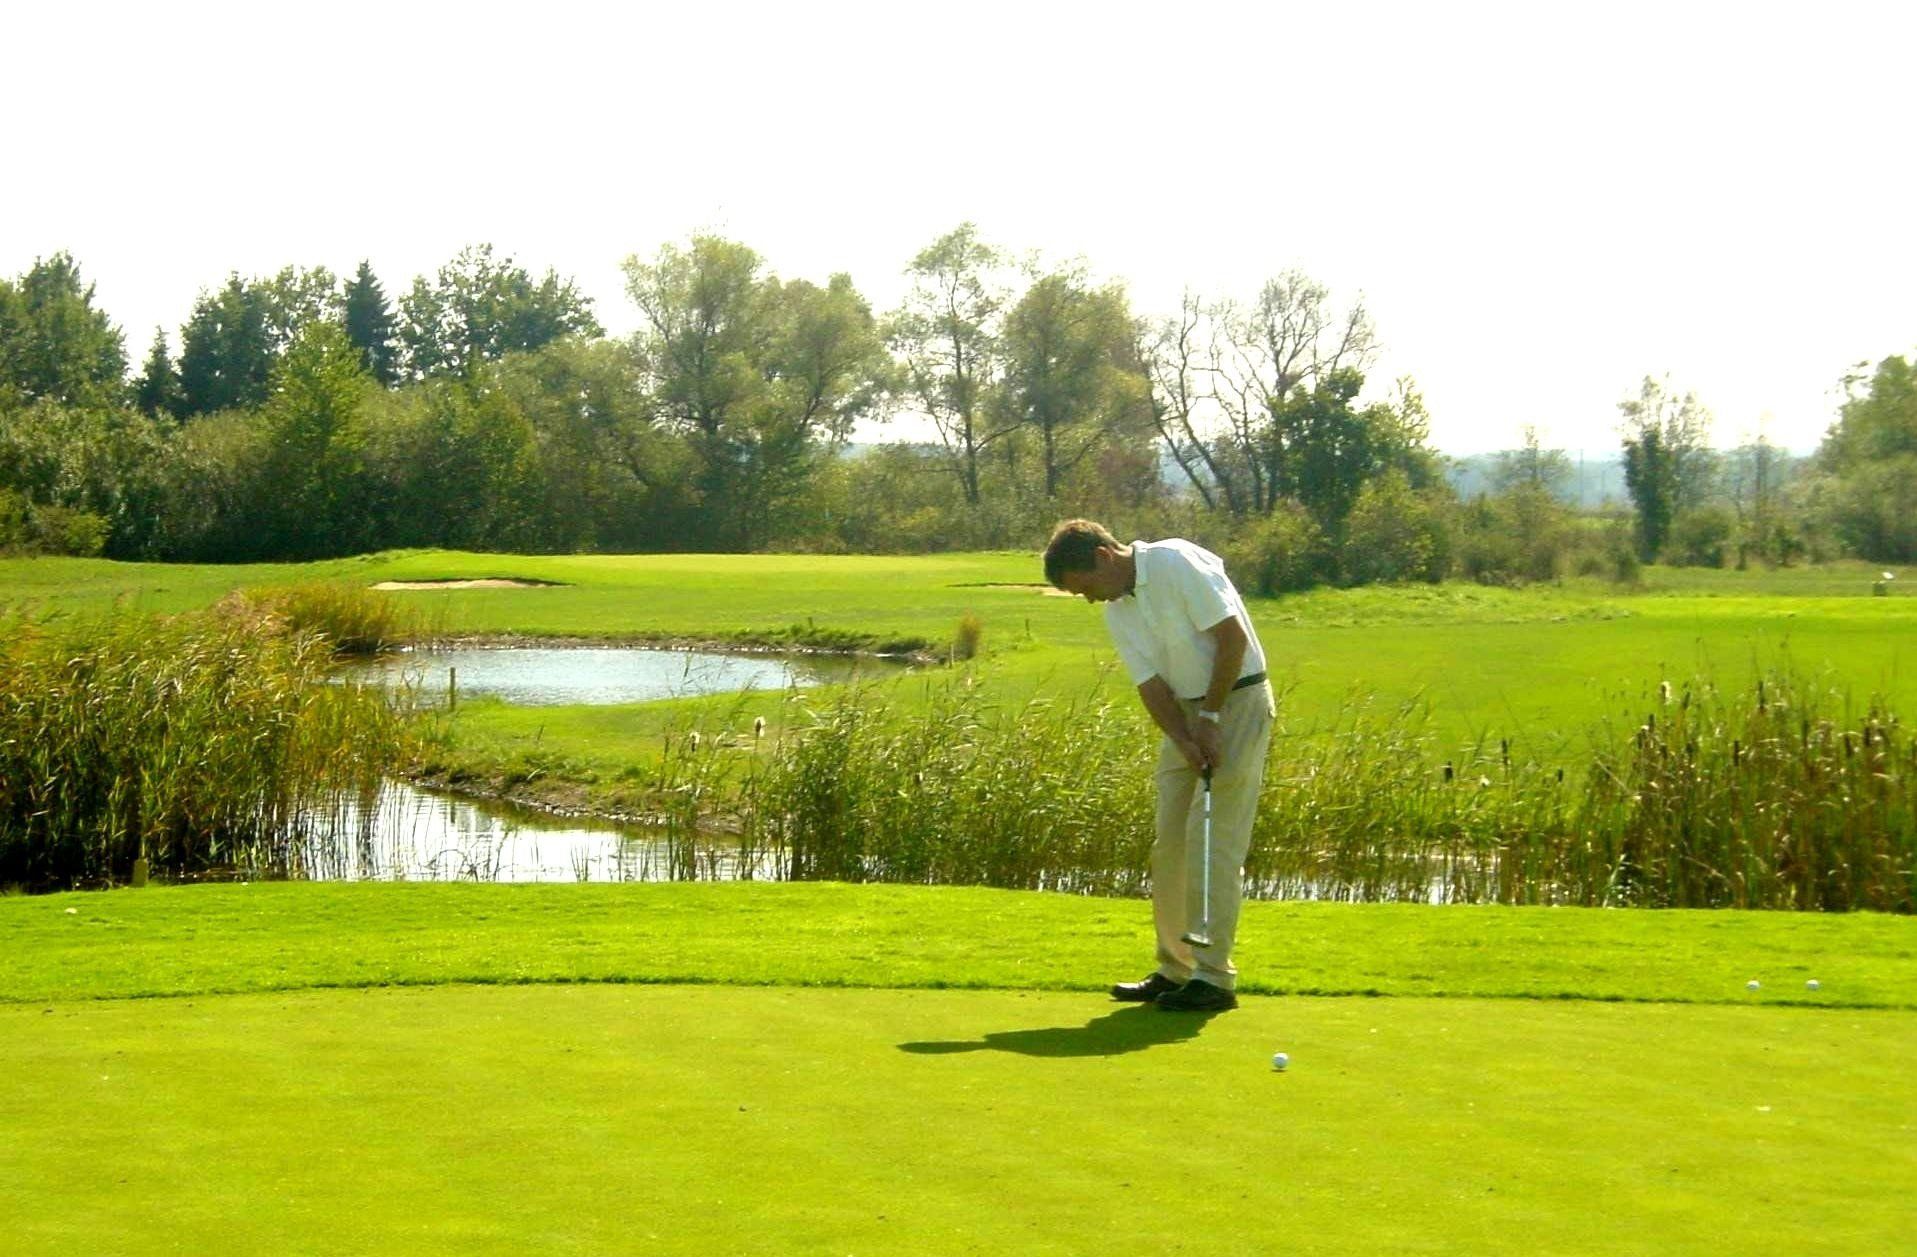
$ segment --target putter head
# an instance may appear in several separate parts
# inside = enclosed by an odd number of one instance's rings
[[[1182,935],[1180,940],[1192,946],[1209,948],[1211,944],[1211,936],[1207,933],[1192,931]]]

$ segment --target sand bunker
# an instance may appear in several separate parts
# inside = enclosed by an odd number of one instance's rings
[[[954,587],[984,588],[1017,590],[1035,592],[1045,596],[1066,597],[1075,597],[1076,595],[1043,583],[1005,582],[963,582]]]
[[[557,582],[550,582],[501,578],[483,578],[479,579],[454,579],[423,581],[387,581],[376,584],[371,588],[382,591],[460,589],[481,588],[536,588],[557,587]]]

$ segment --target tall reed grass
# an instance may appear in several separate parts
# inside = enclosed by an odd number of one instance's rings
[[[1746,692],[1726,693],[1701,680],[1675,696],[1667,685],[1645,693],[1641,715],[1594,735],[1591,758],[1552,764],[1501,741],[1446,747],[1433,735],[1429,709],[1416,703],[1380,712],[1359,703],[1332,726],[1276,741],[1246,871],[1248,894],[1271,899],[1917,911],[1917,746],[1880,702],[1853,711],[1835,690],[1780,672]],[[786,734],[760,741],[718,731],[675,733],[659,781],[671,803],[662,816],[680,876],[713,876],[719,842],[746,868],[767,862],[786,878],[973,884],[1125,895],[1148,890],[1155,732],[1132,705],[1066,698],[999,705],[984,686],[968,678],[930,684],[923,714],[900,718],[876,690],[852,690],[823,702],[796,692]]]
[[[403,760],[408,737],[402,713],[377,692],[327,681],[334,643],[318,633],[297,631],[269,606],[236,596],[210,612],[167,619],[117,618],[96,624],[49,627],[15,621],[0,645],[0,883],[37,889],[125,882],[141,858],[156,872],[188,877],[221,870],[252,875],[303,872],[317,833],[368,813],[383,781]]]
[[[414,645],[429,645],[436,634],[430,630],[417,605],[396,599],[387,594],[352,582],[326,581],[257,590],[245,596],[244,601],[279,618],[290,632],[312,634],[326,639],[335,655],[371,655]]]

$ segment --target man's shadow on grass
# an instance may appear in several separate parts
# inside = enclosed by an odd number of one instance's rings
[[[1073,1057],[1118,1055],[1195,1038],[1213,1013],[1168,1013],[1146,1005],[1131,1005],[1095,1018],[1080,1027],[1057,1027],[989,1032],[977,1040],[905,1042],[898,1049],[912,1054],[935,1055],[990,1050],[1039,1057]]]

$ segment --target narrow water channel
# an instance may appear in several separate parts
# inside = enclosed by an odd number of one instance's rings
[[[365,818],[349,807],[330,836],[312,839],[301,853],[305,875],[314,880],[537,882],[624,882],[684,880],[692,873],[700,880],[733,880],[745,876],[768,879],[776,875],[771,859],[746,860],[722,835],[701,835],[696,852],[675,848],[662,831],[642,826],[618,826],[563,818],[495,802],[480,803],[391,781],[383,791],[374,815]]]

